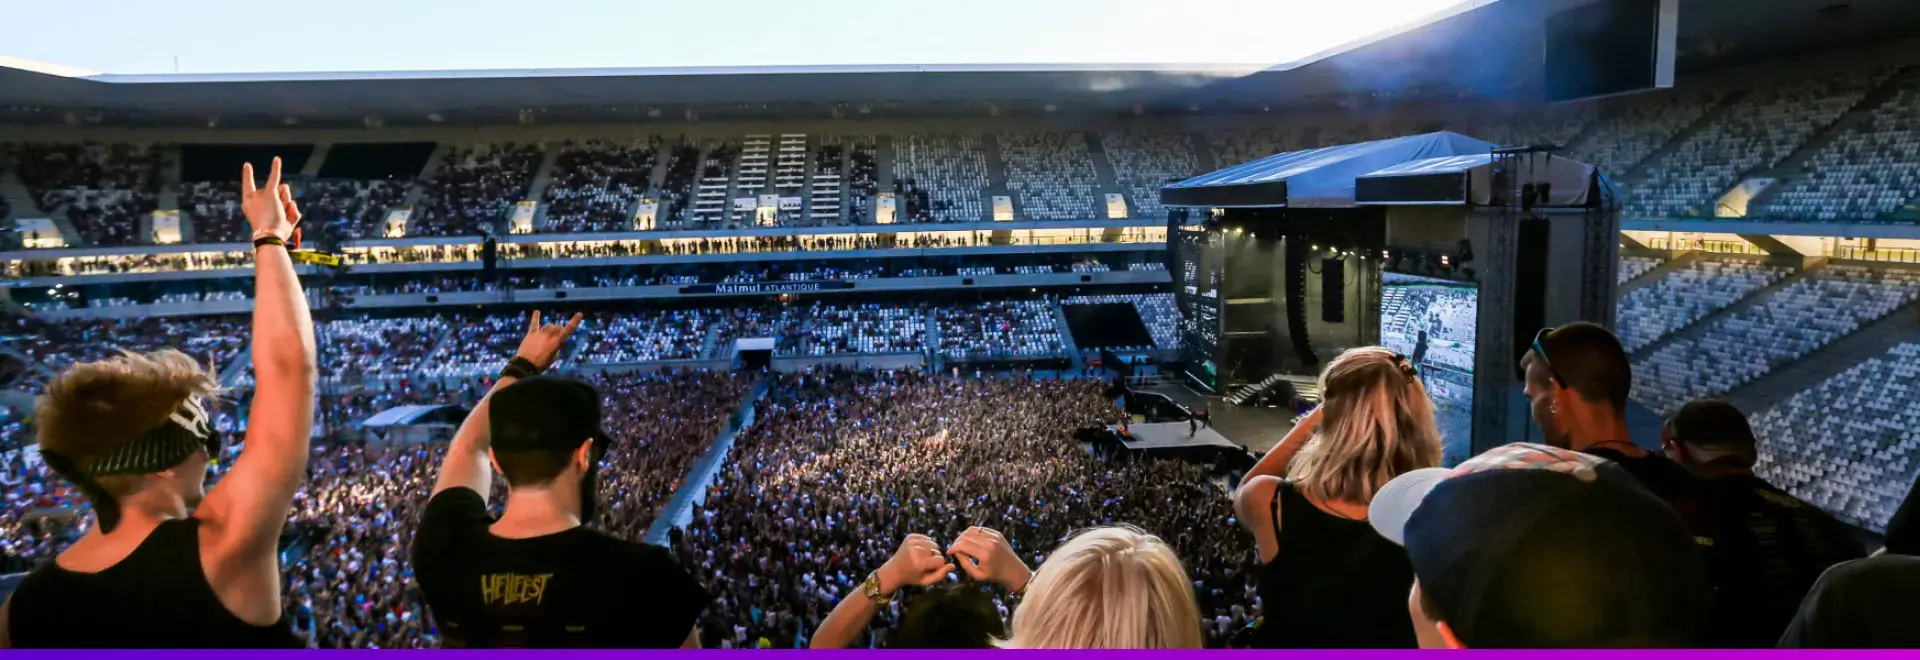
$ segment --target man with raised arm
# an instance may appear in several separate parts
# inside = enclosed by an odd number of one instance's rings
[[[315,342],[309,310],[286,247],[301,217],[288,186],[281,184],[281,161],[276,157],[264,187],[257,187],[251,163],[242,167],[242,206],[253,233],[256,279],[251,355],[257,382],[242,453],[210,493],[204,487],[210,461],[221,452],[221,438],[212,426],[215,399],[222,392],[213,369],[175,350],[123,354],[101,361],[74,365],[50,382],[36,404],[38,444],[45,463],[83,492],[97,523],[58,557],[27,575],[0,614],[0,647],[153,648],[298,647],[283,616],[277,543],[306,468],[314,416]]]
[[[614,538],[584,525],[595,519],[598,464],[613,440],[601,428],[601,398],[592,386],[580,381],[537,375],[551,366],[582,318],[577,314],[566,324],[542,325],[535,311],[526,337],[494,386],[458,429],[414,538],[412,557],[416,578],[448,648],[697,648],[695,622],[712,599],[664,548]],[[509,489],[504,511],[497,521],[486,511],[494,467],[504,475]]]

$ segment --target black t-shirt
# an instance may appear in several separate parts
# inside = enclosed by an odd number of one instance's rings
[[[1679,464],[1661,454],[1649,452],[1639,457],[1629,457],[1611,448],[1598,447],[1582,450],[1587,454],[1601,457],[1619,464],[1645,488],[1669,504],[1677,513],[1698,544],[1704,547],[1710,545],[1713,523],[1704,482]]]
[[[1917,481],[1911,488],[1899,507],[1886,526],[1885,547],[1888,553],[1907,555],[1920,555],[1920,481]]]
[[[585,527],[529,539],[503,539],[490,534],[491,519],[479,494],[468,488],[451,488],[433,497],[422,517],[411,553],[417,579],[447,648],[676,648],[683,643],[712,598],[663,548],[616,539]]]
[[[1920,557],[1885,555],[1842,563],[1831,568],[1817,581],[1778,644],[1780,648],[1869,649],[1910,649],[1920,647],[1920,625],[1915,625],[1912,603],[1915,594],[1920,592]]]
[[[1850,529],[1816,507],[1799,500],[1753,475],[1718,478],[1705,483],[1717,528],[1712,531],[1713,544],[1707,548],[1708,569],[1715,584],[1714,645],[1735,648],[1773,647],[1820,575],[1836,564],[1866,556]]]

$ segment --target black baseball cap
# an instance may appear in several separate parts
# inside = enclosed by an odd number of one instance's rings
[[[601,426],[602,411],[601,398],[596,389],[587,383],[574,379],[545,376],[537,376],[517,381],[492,394],[488,401],[492,449],[496,451],[573,451],[590,438],[604,445],[611,439]]]
[[[1668,421],[1667,425],[1675,440],[1704,447],[1754,449],[1756,439],[1746,415],[1730,403],[1715,399],[1703,398],[1691,401],[1682,406]]]
[[[1402,474],[1383,487],[1369,505],[1369,521],[1383,536],[1404,546],[1423,592],[1438,611],[1428,614],[1443,621],[1468,648],[1641,648],[1693,646],[1701,642],[1710,611],[1711,591],[1695,542],[1671,508],[1616,463],[1577,452],[1533,444],[1513,444],[1493,449],[1454,468],[1430,468]]]

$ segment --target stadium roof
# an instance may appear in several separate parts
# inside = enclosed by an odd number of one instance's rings
[[[1522,97],[1537,85],[1544,16],[1591,0],[1467,0],[1428,24],[1371,36],[1292,63],[1203,65],[1109,64],[803,66],[150,75],[99,74],[18,60],[0,59],[0,121],[21,123],[261,125],[351,123],[485,123],[804,118],[1069,113],[1228,113],[1409,98]],[[1920,23],[1920,3],[1903,0],[1853,0],[1843,12],[1824,2],[1817,22],[1805,0],[1742,0],[1736,12],[1713,0],[1681,0],[1682,60],[1809,48],[1903,31]]]

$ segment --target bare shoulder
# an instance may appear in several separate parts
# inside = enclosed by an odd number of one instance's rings
[[[1274,503],[1273,498],[1283,478],[1267,475],[1263,475],[1244,481],[1234,493],[1234,502],[1237,516],[1244,522],[1251,519],[1264,520],[1270,517]]]

